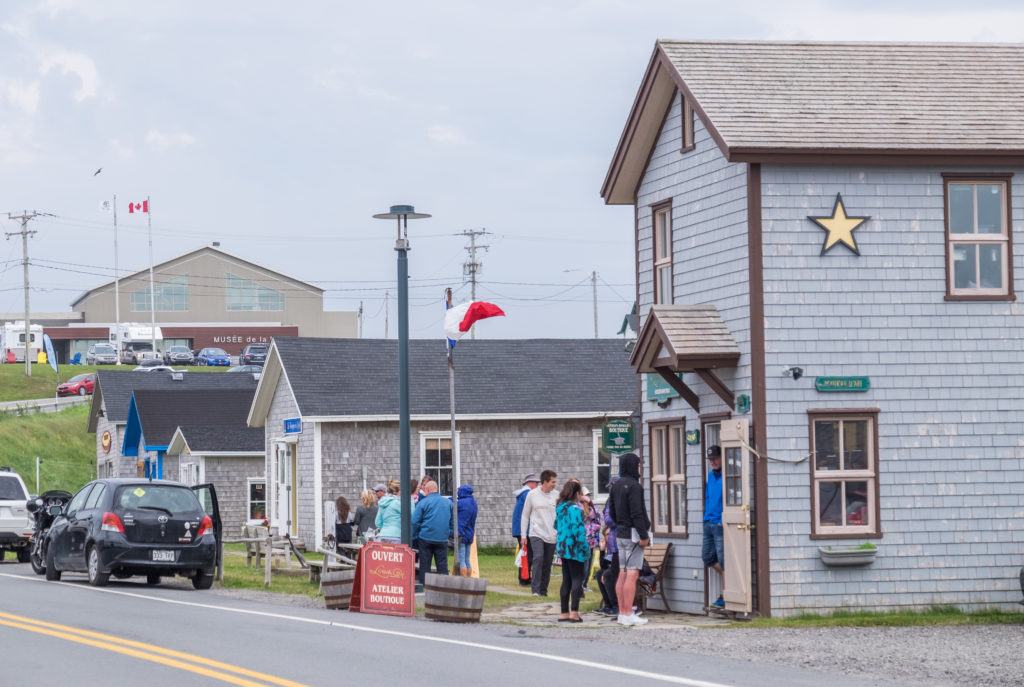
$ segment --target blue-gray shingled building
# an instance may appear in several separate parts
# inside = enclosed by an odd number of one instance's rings
[[[577,476],[603,502],[614,457],[601,450],[600,430],[607,419],[633,417],[637,407],[639,387],[621,340],[465,340],[456,349],[456,443],[451,445],[446,351],[443,340],[410,341],[412,471],[415,476],[429,474],[438,481],[442,493],[451,494],[452,484],[472,483],[479,506],[477,533],[480,545],[512,545],[510,525],[515,493],[526,474],[554,468],[560,480]],[[273,341],[248,419],[250,425],[264,428],[266,445],[267,511],[272,524],[302,539],[310,549],[332,530],[333,499],[342,495],[355,505],[362,490],[399,476],[397,340],[282,338]]]
[[[673,609],[701,613],[721,592],[728,609],[780,615],[841,609],[925,608],[934,605],[1016,608],[1021,592],[1016,578],[1024,559],[1024,320],[1018,300],[1024,256],[1014,232],[1024,219],[1024,45],[658,41],[652,54],[601,191],[606,203],[634,206],[635,265],[641,330],[630,362],[643,381],[642,429],[647,480],[656,539],[675,543],[666,584]],[[705,568],[702,553],[707,448],[724,449],[725,579]]]

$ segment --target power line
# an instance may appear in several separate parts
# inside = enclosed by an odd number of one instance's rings
[[[478,251],[487,251],[490,246],[477,244],[477,238],[490,234],[486,229],[467,229],[460,233],[469,239],[469,243],[465,248],[469,259],[463,264],[464,284],[468,281],[471,287],[471,301],[476,301],[477,279],[482,267],[482,263],[478,257]],[[470,333],[471,339],[475,339],[475,328],[472,328]]]

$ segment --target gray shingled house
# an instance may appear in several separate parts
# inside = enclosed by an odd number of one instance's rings
[[[140,372],[99,370],[89,413],[87,431],[96,434],[96,461],[98,477],[134,477],[143,475],[146,459],[155,464],[157,457],[155,452],[126,459],[121,452],[132,392],[137,389],[249,389],[251,394],[256,389],[256,382],[252,375],[235,373],[231,374],[215,373],[184,373],[176,375],[161,371]]]
[[[636,409],[639,388],[620,340],[470,340],[461,342],[456,352],[457,442],[452,450],[449,427],[448,381],[444,340],[412,340],[410,346],[413,475],[432,474],[447,495],[455,483],[472,483],[480,509],[477,530],[481,544],[510,544],[513,495],[525,474],[551,467],[563,478],[578,476],[601,498],[611,465],[611,457],[600,449],[600,428],[606,419],[630,417]],[[268,510],[271,521],[306,541],[319,543],[331,523],[325,523],[325,504],[342,495],[355,503],[362,488],[399,477],[397,351],[396,340],[286,338],[274,340],[248,419],[250,426],[265,428]]]
[[[675,543],[667,585],[673,609],[699,612],[718,594],[718,575],[706,573],[701,559],[706,447],[716,443],[724,448],[725,600],[729,608],[778,615],[845,608],[1018,607],[1018,571],[1024,560],[1024,320],[1016,298],[1024,257],[1013,236],[1024,219],[1024,184],[1024,45],[967,44],[690,42],[660,41],[656,45],[601,190],[606,203],[633,205],[637,294],[642,325],[630,363],[644,381],[642,408],[644,446],[656,536]]]

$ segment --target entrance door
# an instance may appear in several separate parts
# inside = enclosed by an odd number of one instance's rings
[[[296,443],[278,443],[277,448],[277,501],[276,524],[280,534],[296,535],[297,517],[297,512],[295,492],[297,465]]]
[[[708,465],[707,460],[707,449],[712,446],[721,446],[720,432],[721,428],[720,421],[704,422],[702,428],[702,476],[701,513],[703,513],[706,505],[706,490]],[[713,568],[705,567],[704,572],[705,586],[705,596],[704,607],[709,608],[712,601],[716,600],[722,593],[722,578]],[[722,420],[727,421],[728,417]]]
[[[750,498],[750,455],[746,447],[746,440],[749,435],[748,422],[742,419],[730,419],[721,422],[720,437],[723,459],[723,524],[725,557],[723,595],[727,610],[744,613],[752,612],[752,572]]]

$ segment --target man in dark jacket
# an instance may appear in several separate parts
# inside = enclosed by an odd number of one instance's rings
[[[647,620],[637,615],[633,610],[637,581],[643,566],[644,550],[649,544],[650,521],[646,510],[642,485],[640,481],[640,457],[630,452],[619,459],[619,478],[611,488],[609,500],[610,514],[615,524],[620,568],[620,574],[616,584],[616,594],[619,604],[618,623],[628,626],[647,624]]]
[[[425,495],[418,500],[412,516],[412,539],[418,542],[419,559],[418,580],[420,585],[424,584],[425,574],[430,571],[431,561],[435,561],[437,574],[447,575],[449,571],[447,558],[448,540],[453,533],[453,510],[451,502],[437,493],[438,489],[436,482],[430,481],[420,485]]]

